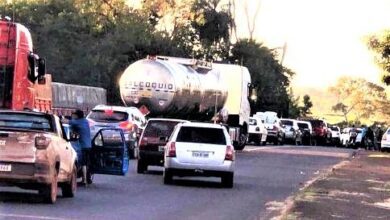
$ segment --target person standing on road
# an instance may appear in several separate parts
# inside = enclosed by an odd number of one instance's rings
[[[82,152],[82,174],[83,172],[82,178],[82,182],[86,185],[88,184],[87,175],[87,171],[89,170],[90,162],[91,139],[90,129],[89,124],[87,120],[84,116],[84,112],[83,111],[79,109],[72,113],[72,117],[70,121],[69,119],[69,124],[73,129],[73,130],[80,135],[79,141]]]
[[[354,124],[353,126],[352,124],[352,126],[349,132],[349,138],[350,136],[349,140],[350,138],[349,142],[350,144],[355,145],[356,140],[357,136],[357,131]]]

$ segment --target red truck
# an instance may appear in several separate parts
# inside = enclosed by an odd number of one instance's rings
[[[68,115],[73,109],[80,108],[86,112],[92,109],[95,105],[102,104],[106,104],[106,90],[102,88],[58,83],[52,82],[51,75],[46,74],[46,69],[45,60],[33,52],[33,47],[31,35],[28,29],[22,25],[11,21],[4,18],[0,18],[0,108],[16,110],[23,110],[27,109],[55,113],[61,115]]]

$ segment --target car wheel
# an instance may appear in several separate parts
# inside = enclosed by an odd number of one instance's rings
[[[256,141],[256,145],[259,146],[261,145],[262,141],[261,142],[262,138],[262,135],[260,135],[258,139]]]
[[[229,174],[225,174],[222,178],[221,176],[221,182],[224,187],[228,188],[232,188],[234,183],[234,174],[232,173],[227,173]]]
[[[40,190],[39,194],[43,196],[44,201],[47,203],[53,204],[56,202],[58,189],[58,176],[57,171],[54,171],[53,173],[52,182]]]
[[[170,184],[172,184],[173,180],[173,176],[171,172],[168,170],[164,170],[163,175],[163,183],[167,185]]]
[[[143,160],[142,159],[138,159],[137,164],[137,172],[138,174],[142,174],[147,170],[147,166]]]
[[[70,181],[66,183],[61,187],[62,189],[62,193],[63,197],[74,197],[75,193],[77,189],[77,169],[75,164],[72,172]]]

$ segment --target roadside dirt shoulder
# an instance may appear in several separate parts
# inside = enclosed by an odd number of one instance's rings
[[[331,173],[322,178],[315,181],[296,195],[293,199],[293,203],[288,211],[282,218],[283,220],[292,219],[390,219],[390,154],[375,152],[360,151],[352,161],[336,168],[332,169]]]

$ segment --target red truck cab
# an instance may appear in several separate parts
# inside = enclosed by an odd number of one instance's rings
[[[4,18],[0,18],[0,108],[16,110],[33,109],[46,112],[51,110],[51,95],[50,80],[46,81],[45,74],[45,60],[33,53],[33,47],[31,35],[28,29],[24,26],[20,24],[12,22],[8,19]]]

